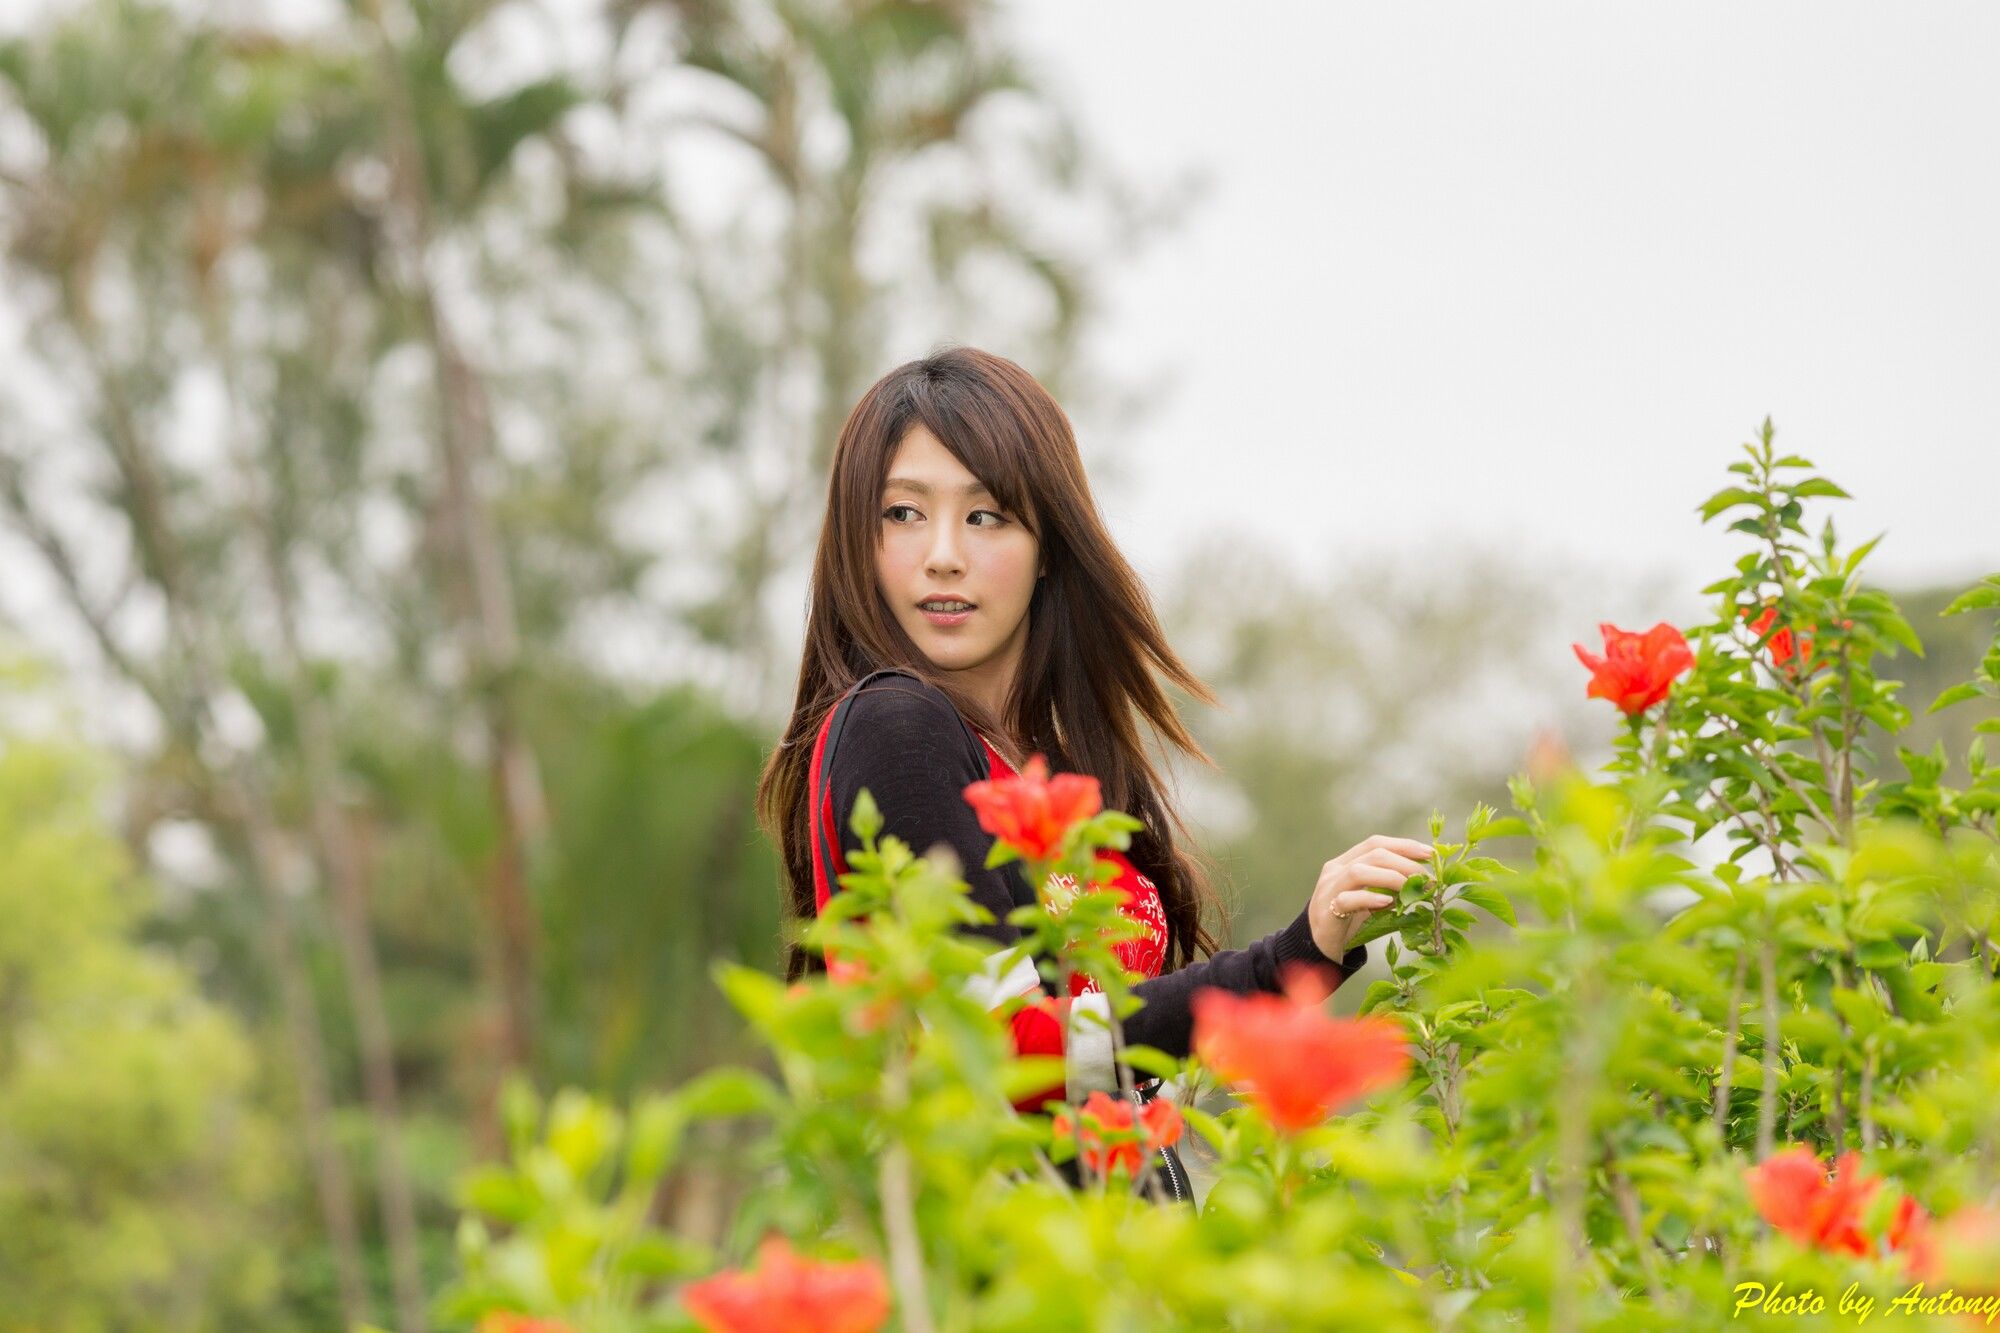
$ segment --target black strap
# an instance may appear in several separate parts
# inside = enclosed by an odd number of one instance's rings
[[[898,668],[885,668],[871,673],[859,679],[845,691],[834,707],[819,765],[816,790],[819,794],[819,804],[823,806],[829,798],[833,758],[853,703],[863,686],[880,676],[897,674],[915,677],[911,672]],[[815,856],[820,859],[829,893],[838,892],[835,853],[838,847],[837,808],[833,818],[824,822],[814,848]]]

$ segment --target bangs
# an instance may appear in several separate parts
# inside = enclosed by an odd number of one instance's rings
[[[988,489],[1002,506],[1028,521],[1031,529],[1039,529],[1039,509],[1034,503],[1033,467],[1034,449],[1014,414],[995,409],[989,385],[948,375],[915,378],[909,387],[908,424],[922,424]]]

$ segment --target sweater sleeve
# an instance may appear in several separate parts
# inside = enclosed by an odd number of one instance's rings
[[[1016,943],[1021,932],[1004,920],[1011,909],[1033,899],[1018,862],[988,869],[984,863],[994,839],[981,828],[962,791],[969,783],[989,777],[985,756],[944,694],[912,677],[891,677],[864,687],[855,697],[831,764],[830,783],[840,845],[847,856],[860,849],[860,840],[848,826],[858,791],[869,789],[883,817],[882,834],[897,836],[921,856],[942,842],[956,854],[973,899],[992,913],[995,921],[971,928],[1003,949]],[[1124,1040],[1153,1047],[1179,1058],[1191,1049],[1191,996],[1202,986],[1238,992],[1282,991],[1284,965],[1294,961],[1333,966],[1335,986],[1366,961],[1365,947],[1351,950],[1337,962],[1319,952],[1304,909],[1291,924],[1240,949],[1228,950],[1132,987],[1144,1005],[1124,1021]],[[1116,1087],[1102,994],[1055,998],[1028,958],[1019,960],[1003,974],[987,977],[992,1004],[1042,991],[1012,1019],[1015,1048],[1023,1054],[1061,1054],[1068,1065],[1067,1090],[1072,1098]],[[1052,1089],[1016,1104],[1027,1110],[1063,1089]]]

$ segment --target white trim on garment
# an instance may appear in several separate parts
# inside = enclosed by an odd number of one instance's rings
[[[1092,1091],[1116,1092],[1118,1084],[1110,1024],[1113,1020],[1110,1014],[1108,995],[1100,991],[1092,991],[1074,997],[1071,1004],[1068,1029],[1065,1035],[1066,1095],[1071,1101],[1081,1101]]]
[[[1017,946],[995,951],[987,957],[981,973],[966,979],[961,988],[962,994],[978,1002],[983,1008],[994,1009],[1008,999],[1041,990],[1039,974],[1032,957]]]

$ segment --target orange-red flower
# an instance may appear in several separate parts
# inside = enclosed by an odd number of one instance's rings
[[[1914,1276],[1921,1276],[1934,1267],[1933,1220],[1912,1196],[1905,1195],[1899,1201],[1885,1234],[1889,1250],[1903,1254],[1905,1270]]]
[[[1107,1173],[1121,1167],[1136,1177],[1145,1155],[1179,1141],[1185,1125],[1176,1105],[1156,1098],[1135,1113],[1133,1103],[1113,1098],[1101,1091],[1093,1091],[1082,1107],[1081,1157],[1087,1166]],[[1060,1139],[1076,1134],[1076,1126],[1066,1109],[1055,1112],[1051,1128]]]
[[[893,995],[883,995],[864,1004],[851,1005],[846,1015],[849,1029],[857,1034],[865,1034],[880,1030],[894,1015],[899,1004]],[[829,951],[827,955],[827,974],[829,983],[836,988],[860,987],[872,979],[873,973],[864,961],[844,957]]]
[[[1863,1172],[1859,1153],[1849,1152],[1839,1157],[1831,1182],[1813,1151],[1803,1146],[1792,1146],[1745,1172],[1752,1199],[1767,1222],[1802,1245],[1837,1253],[1867,1255],[1872,1247],[1860,1227],[1862,1211],[1882,1181]]]
[[[1213,988],[1198,989],[1192,1000],[1195,1052],[1217,1075],[1238,1085],[1246,1100],[1282,1131],[1292,1132],[1319,1124],[1338,1107],[1404,1078],[1410,1059],[1400,1024],[1386,1018],[1335,1019],[1318,1007],[1327,992],[1319,970],[1300,963],[1287,970],[1284,997],[1266,994],[1239,995]]]
[[[1793,630],[1787,625],[1771,634],[1766,645],[1772,666],[1781,668],[1794,675],[1809,664],[1812,653],[1812,636],[1807,634],[1794,635]],[[1761,638],[1770,629],[1777,617],[1778,607],[1768,604],[1749,628]],[[1750,608],[1745,607],[1742,614],[1748,619]]]
[[[807,1328],[822,1333],[874,1333],[887,1318],[891,1307],[890,1289],[882,1270],[871,1261],[821,1262],[798,1257],[783,1236],[768,1236],[759,1247],[756,1271],[727,1270],[683,1287],[680,1294],[686,1309],[708,1333],[783,1333]]]
[[[559,1318],[533,1316],[511,1311],[489,1311],[478,1323],[476,1333],[575,1333],[573,1325]]]
[[[1968,1294],[2000,1294],[2000,1209],[1974,1204],[1960,1209],[1949,1217],[1923,1226],[1909,1250],[1908,1273],[1925,1281],[1949,1281]]]
[[[870,975],[867,965],[863,962],[834,955],[829,951],[827,958],[827,973],[830,983],[837,985],[859,984],[866,981]]]
[[[1061,773],[1050,779],[1045,758],[1036,753],[1017,776],[971,783],[963,789],[963,796],[976,812],[981,828],[1031,860],[1046,861],[1054,858],[1070,825],[1096,815],[1102,807],[1099,779],[1078,773]]]
[[[1801,670],[1810,671],[1813,652],[1813,638],[1811,633],[1800,633],[1795,636],[1791,626],[1784,626],[1771,633],[1766,645],[1772,666],[1783,669],[1788,675],[1796,676]],[[1778,610],[1776,604],[1766,604],[1761,614],[1748,627],[1761,638],[1776,621]],[[1752,608],[1741,608],[1742,617],[1749,620]],[[1843,620],[1840,628],[1852,629],[1852,620]]]
[[[1586,696],[1608,699],[1629,715],[1639,713],[1665,698],[1674,679],[1693,665],[1693,654],[1681,631],[1665,621],[1642,634],[1620,629],[1609,623],[1600,623],[1605,649],[1603,656],[1590,653],[1580,644],[1571,645],[1581,662],[1593,672]]]

